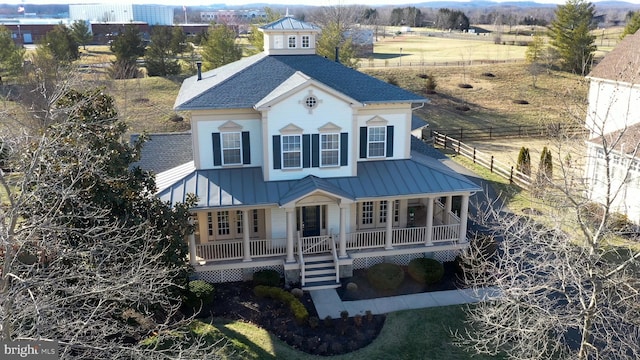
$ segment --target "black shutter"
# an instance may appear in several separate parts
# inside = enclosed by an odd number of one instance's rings
[[[221,138],[220,133],[212,133],[213,153],[213,162],[214,166],[221,166],[222,164],[222,155],[221,142]]]
[[[348,164],[348,148],[349,150],[348,143],[348,133],[345,132],[340,134],[340,166],[347,166]]]
[[[311,141],[310,136],[309,134],[306,134],[302,135],[302,164],[303,168],[309,168],[311,165],[311,160],[310,162],[311,154]]]
[[[249,133],[248,131],[244,131],[246,132],[242,132],[242,154],[243,164],[251,164],[250,142]]]
[[[386,135],[387,139],[386,148],[386,157],[393,157],[394,133],[394,127],[392,126],[387,126],[387,131]]]
[[[367,127],[360,127],[360,158],[366,158],[367,156],[367,145],[368,141],[367,136]]]
[[[312,167],[318,167],[320,166],[319,162],[320,158],[320,148],[319,139],[320,135],[318,134],[313,134],[311,138],[311,145],[312,151],[311,149],[312,157]]]
[[[273,138],[273,165],[274,169],[281,169],[281,139],[279,135],[274,135]]]

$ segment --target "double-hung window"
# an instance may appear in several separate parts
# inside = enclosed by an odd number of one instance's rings
[[[288,48],[296,48],[296,36],[289,36],[288,39]]]
[[[321,160],[320,166],[340,166],[340,134],[321,134],[320,146],[321,154],[320,158]]]
[[[222,157],[223,165],[233,165],[242,164],[242,140],[241,133],[237,132],[232,132],[228,133],[221,133],[222,141]]]
[[[293,168],[302,168],[302,152],[301,135],[284,135],[281,137],[282,141],[282,169]]]
[[[301,41],[302,39],[301,47],[304,48],[309,48],[310,46],[310,37],[307,35],[303,35]]]
[[[375,127],[368,127],[368,142],[367,146],[368,150],[368,157],[385,157],[386,141],[386,126],[377,126]]]

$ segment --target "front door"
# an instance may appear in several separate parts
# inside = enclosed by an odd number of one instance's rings
[[[320,206],[303,206],[302,209],[302,229],[303,237],[316,236],[320,236]]]

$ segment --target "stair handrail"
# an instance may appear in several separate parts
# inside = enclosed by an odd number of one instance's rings
[[[300,274],[301,280],[301,286],[305,286],[305,264],[303,255],[302,244],[300,233],[298,230],[297,234],[298,254],[299,258],[301,275]]]
[[[330,237],[331,241],[330,241],[332,253],[334,264],[336,275],[336,283],[340,282],[339,270],[339,266],[337,252],[336,245],[335,236],[330,234]]]

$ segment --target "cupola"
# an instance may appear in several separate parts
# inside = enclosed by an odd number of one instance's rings
[[[316,37],[321,32],[320,28],[312,24],[307,23],[294,19],[292,16],[288,15],[278,20],[263,26],[259,29],[264,33],[264,52],[268,55],[304,55],[315,54],[316,46]]]

